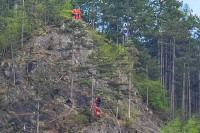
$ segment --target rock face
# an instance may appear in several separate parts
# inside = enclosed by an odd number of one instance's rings
[[[159,131],[158,127],[151,120],[152,115],[147,112],[145,113],[145,107],[140,100],[132,101],[131,105],[141,112],[136,115],[133,123],[131,123],[132,127],[129,127],[125,125],[119,125],[117,120],[113,114],[109,111],[110,107],[107,103],[102,103],[102,118],[97,118],[93,116],[90,110],[91,92],[91,85],[92,81],[91,76],[96,70],[92,64],[88,63],[89,57],[94,50],[94,46],[90,32],[86,29],[84,24],[78,26],[77,22],[68,22],[65,29],[56,29],[50,28],[46,34],[34,37],[17,53],[17,57],[12,60],[7,59],[1,62],[0,71],[0,133],[22,132],[27,133],[36,133],[38,128],[41,133],[69,133],[73,132],[92,133],[139,133],[150,132],[155,133]],[[97,88],[103,88],[107,87],[105,79],[97,79]],[[138,95],[132,98],[135,99],[140,99]]]

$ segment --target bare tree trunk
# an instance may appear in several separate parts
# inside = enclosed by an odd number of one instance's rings
[[[190,52],[191,54],[190,43],[190,39],[189,42],[189,61],[188,68],[189,66],[188,77],[188,110],[189,112],[188,117],[191,118],[191,84],[190,71],[190,61],[191,57]]]
[[[125,41],[127,42],[129,39],[129,33],[130,35],[129,31],[129,27],[130,23],[129,24],[129,19],[128,17],[127,28],[127,39]]]
[[[200,46],[198,46],[199,55],[198,56],[198,65],[199,63],[198,67],[199,71],[198,69],[198,110],[200,114]]]
[[[122,44],[125,45],[125,35],[123,33],[122,40]]]
[[[161,83],[163,86],[163,44],[161,44],[161,48],[160,51],[161,49],[160,58],[160,66],[161,64],[160,72],[161,76],[160,74]]]
[[[186,74],[186,84],[187,82],[186,87],[186,95],[185,108],[185,117],[187,121],[188,119],[189,114],[188,116],[189,113],[188,112],[189,108],[188,105],[189,107],[189,95],[188,82],[188,71]]]
[[[164,65],[165,71],[164,70],[165,79],[165,84],[164,82],[166,91],[168,88],[168,47],[166,44],[166,48],[165,59],[165,67]]]
[[[22,27],[21,40],[21,46],[25,45],[23,44],[24,38],[24,9],[25,11],[24,6],[24,0],[23,1],[23,7],[22,20]]]
[[[200,114],[200,69],[198,72],[198,78],[199,82],[198,86],[199,94],[198,92],[199,96],[198,94],[199,101],[198,105],[199,111]]]
[[[92,104],[94,101],[94,77],[92,75]]]
[[[159,41],[161,39],[158,39],[157,43],[158,51],[157,60],[159,65],[161,65],[161,53]],[[161,83],[161,77],[160,75],[159,78],[159,79]],[[161,73],[159,74],[161,75]],[[160,69],[159,68],[159,70],[160,70]]]
[[[117,36],[117,47],[119,44],[119,39],[118,35]],[[117,35],[118,33],[119,32],[119,28],[117,24]]]
[[[47,0],[45,0],[45,27],[47,24]]]
[[[74,43],[75,39],[74,33],[73,31],[73,35],[72,46],[72,60],[71,64],[72,62],[71,76],[71,93],[70,97],[72,101],[73,99],[73,95],[74,81],[74,74],[73,76],[74,64],[75,64],[74,61],[75,60],[74,57],[74,45],[75,41]]]
[[[185,86],[186,88],[185,84],[186,80],[185,77],[186,79],[185,70],[185,62],[184,64],[184,68],[183,79],[183,83],[182,96],[182,117],[184,121],[186,120],[185,117]]]
[[[188,98],[189,102],[188,101],[189,106],[188,104],[189,110],[189,118],[191,118],[191,90],[190,77],[190,72],[188,72],[188,86],[189,96],[189,100]]]
[[[95,28],[95,18],[96,20],[95,13],[95,0],[93,0],[93,22],[92,23],[93,27],[93,31]]]
[[[39,114],[40,116],[39,111],[40,109],[39,102],[37,104],[37,133],[39,133]]]
[[[117,120],[118,118],[119,107],[117,105],[116,117]]]
[[[130,102],[131,94],[130,96],[131,88],[131,73],[129,73],[129,97],[128,110],[128,116],[130,119],[130,114],[131,106],[130,104],[131,100]]]
[[[171,97],[171,93],[172,79],[172,71],[171,73],[172,67],[172,61],[171,63],[172,59],[172,51],[171,53],[172,49],[170,45],[169,48],[169,57],[168,70],[169,70],[168,77],[168,83],[169,93],[169,97]],[[169,104],[169,106],[170,106],[170,105]]]
[[[71,74],[71,92],[70,97],[72,101],[73,97],[73,92],[74,85],[73,81],[74,83],[73,74]]]
[[[175,72],[175,37],[174,39],[173,50],[172,65],[172,79],[171,94],[171,118],[174,119],[175,104],[175,78],[174,80]]]
[[[13,84],[16,85],[16,77],[15,68],[15,64],[13,58],[14,54],[13,56],[13,46],[11,42],[11,54],[13,65],[13,70],[12,68],[13,74]]]
[[[149,102],[149,87],[147,87],[147,100],[146,98],[147,102],[147,110],[148,112]],[[147,78],[148,80],[148,63],[147,61],[146,70]]]

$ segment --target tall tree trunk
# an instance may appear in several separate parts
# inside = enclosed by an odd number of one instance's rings
[[[165,56],[165,64],[164,69],[165,67],[164,74],[165,78],[164,76],[165,81],[164,79],[165,83],[164,82],[165,86],[164,84],[166,91],[168,88],[168,47],[166,44],[166,49],[165,53],[166,51]]]
[[[11,56],[13,64],[13,69],[12,67],[13,75],[13,84],[16,85],[16,78],[15,65],[13,58],[14,57],[13,52],[13,46],[11,42]]]
[[[200,114],[200,69],[198,72],[198,101],[199,99],[198,104],[198,109]]]
[[[92,97],[91,95],[92,99],[92,105],[94,101],[94,77],[92,75]]]
[[[182,117],[184,121],[186,120],[185,117],[185,86],[186,88],[185,84],[186,80],[185,77],[186,79],[185,74],[185,64],[184,62],[184,67],[183,78],[183,82],[182,95]]]
[[[116,117],[117,120],[118,118],[119,107],[117,105]]]
[[[198,110],[200,114],[200,46],[198,46],[198,53],[199,51],[198,60],[198,69],[197,67],[198,71]]]
[[[95,28],[95,20],[96,19],[95,15],[96,17],[95,12],[95,0],[93,0],[93,23],[92,21],[93,31]]]
[[[119,30],[119,26],[117,24],[117,47],[119,44],[119,38],[118,34]]]
[[[122,38],[122,44],[125,45],[125,35],[123,33]]]
[[[161,73],[160,77],[162,86],[163,84],[163,44],[161,44],[161,48],[160,51],[161,49],[160,58],[160,64],[161,68],[160,69],[160,75]]]
[[[189,99],[187,100],[189,100],[188,104],[189,110],[189,118],[191,118],[191,89],[190,76],[190,72],[188,72],[188,89],[189,93],[188,91],[189,97]]]
[[[23,7],[22,20],[22,27],[21,40],[21,46],[25,45],[23,44],[24,38],[24,9],[25,11],[24,4],[24,0],[23,1]]]
[[[47,0],[45,0],[45,27],[47,24]]]
[[[191,53],[190,44],[190,39],[189,42],[189,62],[188,67],[189,71],[188,72],[188,112],[189,110],[188,114],[189,112],[188,117],[191,118],[191,84],[190,71],[190,66],[191,60],[190,62],[191,57]]]
[[[169,90],[168,88],[169,92],[169,97],[171,97],[171,93],[172,79],[172,70],[171,72],[172,68],[172,61],[171,63],[172,59],[172,48],[173,47],[169,46],[169,57],[168,70],[169,70],[168,77],[168,84]],[[170,105],[169,104],[169,106],[170,106]]]
[[[175,104],[175,78],[174,80],[175,74],[175,37],[174,39],[173,50],[172,55],[173,53],[172,60],[172,79],[171,94],[171,118],[174,119]]]
[[[159,41],[160,39],[157,40],[158,53],[156,54],[158,54],[157,57],[158,64],[161,65],[161,61],[160,63],[161,59],[161,53]],[[161,77],[160,75],[159,77],[160,83],[161,81]],[[159,74],[161,75],[161,73]],[[159,68],[159,70],[160,70],[160,69]]]
[[[131,80],[131,73],[129,73],[129,94],[128,107],[128,116],[130,119],[130,115],[131,105],[130,101],[131,102],[130,98],[131,100],[131,93],[130,95],[131,91],[131,83],[132,85]]]
[[[147,100],[146,98],[147,104],[147,110],[148,112],[149,102],[149,87],[147,85]],[[147,78],[148,80],[148,63],[147,61],[146,70]]]
[[[39,102],[37,104],[37,133],[39,133],[39,114],[40,116],[39,111],[40,109]],[[39,93],[39,92],[38,91],[38,93]]]
[[[74,77],[73,73],[75,61],[74,56],[74,48],[75,38],[74,33],[73,31],[73,35],[72,46],[72,60],[71,64],[72,62],[71,76],[71,95],[70,96],[71,100],[73,100],[73,96],[74,82]]]

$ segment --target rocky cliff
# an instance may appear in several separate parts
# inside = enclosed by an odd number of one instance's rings
[[[93,37],[94,31],[92,33],[88,25],[80,21],[71,21],[63,23],[60,28],[56,27],[47,27],[39,34],[26,40],[26,45],[14,52],[14,58],[10,59],[5,59],[1,62],[0,71],[0,133],[38,133],[36,132],[44,133],[115,133],[155,133],[159,132],[158,123],[159,119],[154,116],[151,110],[147,111],[145,104],[142,101],[136,87],[132,83],[131,108],[131,119],[127,119],[128,105],[128,101],[126,93],[122,93],[122,98],[118,101],[113,100],[115,96],[109,95],[111,91],[108,77],[102,76],[96,65],[92,62],[91,57],[97,50],[98,42],[94,41]],[[97,93],[101,94],[102,98],[101,113],[101,117],[95,117],[90,110],[90,106],[93,94],[93,99]],[[125,91],[127,87],[128,77],[125,73],[121,72],[120,81],[122,84],[121,86]],[[115,118],[117,114],[119,118]],[[94,95],[92,92],[94,88]]]

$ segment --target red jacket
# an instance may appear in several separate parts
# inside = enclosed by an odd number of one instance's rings
[[[91,106],[94,110],[94,114],[98,116],[99,115],[98,108],[96,104],[92,104]]]

